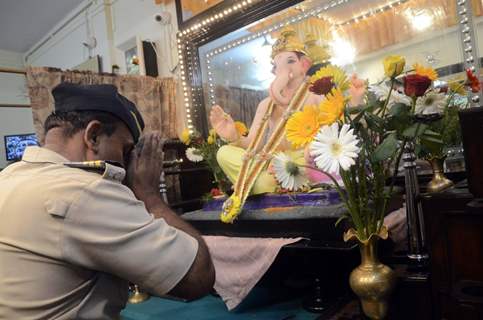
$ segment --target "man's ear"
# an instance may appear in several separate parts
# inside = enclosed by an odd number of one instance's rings
[[[102,131],[102,124],[101,122],[97,120],[93,120],[88,123],[84,132],[83,139],[85,144],[87,148],[88,149],[95,153],[98,153],[99,149],[99,136],[101,135]]]

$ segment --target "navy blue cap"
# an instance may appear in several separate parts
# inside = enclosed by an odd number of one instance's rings
[[[83,85],[68,83],[61,83],[51,91],[55,101],[55,111],[99,111],[109,113],[116,117],[125,123],[133,136],[135,142],[137,142],[144,128],[144,122],[141,115],[134,104],[129,100],[120,94],[115,86],[107,84]]]

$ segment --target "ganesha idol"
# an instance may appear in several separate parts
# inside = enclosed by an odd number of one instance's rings
[[[304,105],[318,105],[323,101],[323,96],[312,93],[308,89],[307,73],[313,71],[315,67],[326,64],[329,57],[324,49],[315,45],[315,38],[308,36],[305,45],[298,39],[294,30],[289,27],[283,30],[280,37],[275,43],[272,48],[273,71],[275,78],[269,87],[269,96],[259,103],[252,123],[247,136],[241,136],[236,129],[234,120],[220,106],[216,105],[211,109],[210,118],[211,125],[219,136],[229,143],[220,148],[217,154],[217,161],[224,172],[234,185],[234,194],[225,204],[229,207],[227,211],[235,205],[234,215],[227,217],[225,222],[231,222],[241,208],[248,194],[256,194],[274,192],[279,185],[270,171],[270,160],[277,152],[282,151],[297,163],[302,165],[311,160],[304,153],[304,149],[292,145],[285,137],[285,125],[290,114],[298,110]],[[321,175],[312,174],[313,182],[319,182],[329,179]]]

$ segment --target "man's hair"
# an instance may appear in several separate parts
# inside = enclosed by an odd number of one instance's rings
[[[102,123],[101,134],[105,134],[110,137],[115,131],[121,122],[118,118],[108,113],[100,111],[58,111],[50,114],[44,122],[44,134],[46,134],[50,129],[59,127],[63,129],[63,132],[66,137],[71,137],[78,132],[86,128],[89,122],[96,120]]]

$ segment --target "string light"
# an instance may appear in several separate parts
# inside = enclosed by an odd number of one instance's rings
[[[235,4],[230,7],[218,12],[217,12],[201,21],[184,29],[179,31],[178,34],[182,36],[185,36],[197,30],[203,26],[205,26],[240,10],[253,4],[262,1],[260,0],[245,0],[240,3]]]

